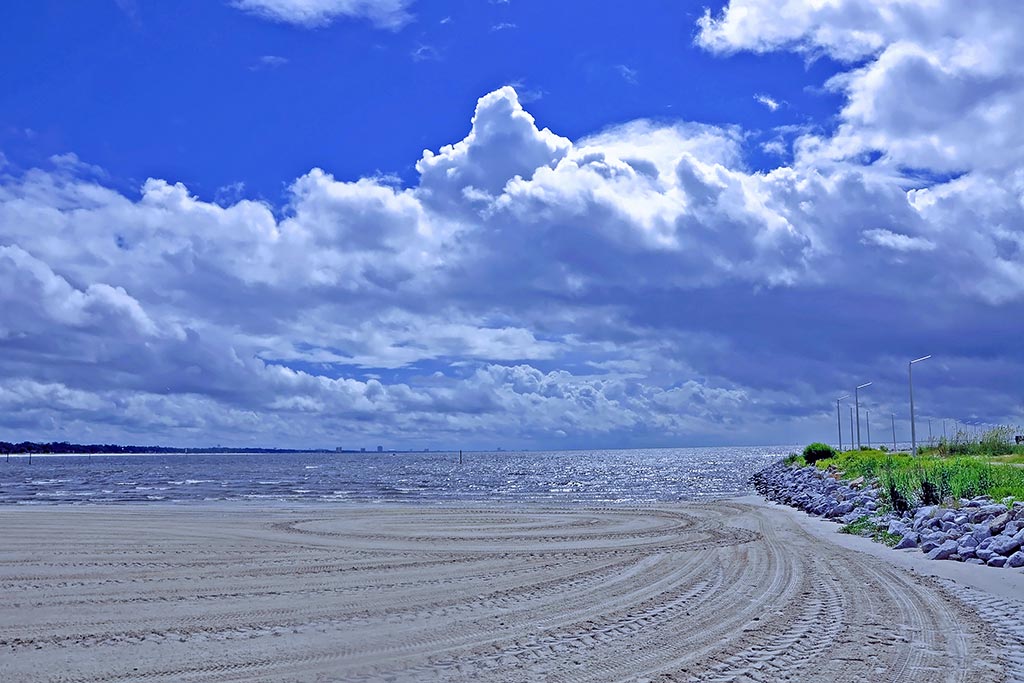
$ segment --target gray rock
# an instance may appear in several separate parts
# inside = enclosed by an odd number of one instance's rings
[[[993,535],[1001,534],[1010,520],[1009,513],[1004,512],[989,521],[989,526]]]
[[[836,516],[844,515],[850,513],[854,508],[854,503],[851,501],[845,501],[836,506],[832,511],[832,514]]]
[[[895,547],[898,551],[900,549],[915,548],[918,546],[918,535],[915,533],[909,533],[901,539]]]
[[[987,562],[990,559],[997,556],[995,552],[986,548],[983,548],[979,546],[979,547],[975,549],[975,555],[980,559]]]
[[[966,564],[981,565],[986,565],[985,561],[978,558],[969,558],[964,560]]]
[[[898,535],[904,535],[907,531],[906,523],[905,525],[902,521],[893,520],[889,522],[888,530],[887,528],[888,533]]]
[[[1004,505],[1000,504],[987,504],[975,509],[970,515],[970,521],[976,523],[990,517],[996,516],[1006,512],[1008,508]]]
[[[937,508],[937,506],[925,506],[918,509],[914,514],[914,520],[913,524],[915,529],[920,528],[928,520],[930,520],[932,514]]]
[[[998,567],[1002,567],[1007,562],[1007,558],[998,555],[994,556],[987,561],[988,566]]]
[[[1013,568],[1024,567],[1024,551],[1019,551],[1008,557],[1006,561],[1005,566]]]
[[[978,540],[971,536],[972,535],[968,535],[960,538],[960,547],[976,548],[979,544]]]
[[[960,545],[957,550],[957,554],[962,558],[966,559],[975,557],[975,548]]]
[[[928,552],[927,557],[930,560],[945,560],[956,554],[958,546],[956,541],[950,540],[943,543],[938,547]]]
[[[953,521],[956,525],[961,526],[967,523],[968,519],[967,515],[961,514],[954,517]]]
[[[1021,547],[1021,542],[1014,536],[1009,536],[1001,535],[993,538],[992,542],[989,546],[990,550],[997,554],[1005,557],[1010,555],[1016,551]]]
[[[982,524],[975,527],[971,533],[971,536],[979,542],[979,543],[988,538],[992,535],[989,525]]]

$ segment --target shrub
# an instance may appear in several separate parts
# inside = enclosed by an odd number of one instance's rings
[[[804,460],[803,456],[796,453],[790,453],[784,460],[785,465],[803,467],[807,465],[806,461]]]
[[[836,452],[830,445],[818,442],[807,445],[803,452],[804,460],[809,464],[813,464],[821,460],[833,458],[836,456]]]

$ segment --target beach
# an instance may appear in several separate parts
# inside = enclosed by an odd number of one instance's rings
[[[923,560],[835,532],[835,526],[751,497],[634,508],[418,505],[298,506],[265,507],[245,504],[9,507],[0,509],[0,587],[0,681],[411,681],[430,680],[561,681],[860,681],[1013,681],[1024,658],[1015,634],[1024,604],[1024,575]]]

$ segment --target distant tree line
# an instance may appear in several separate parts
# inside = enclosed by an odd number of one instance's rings
[[[192,453],[203,454],[226,453],[289,453],[310,452],[294,449],[248,448],[213,447],[195,448],[181,448],[158,446],[132,446],[112,444],[74,444],[66,442],[27,442],[13,443],[0,441],[0,455],[11,454],[173,454]]]

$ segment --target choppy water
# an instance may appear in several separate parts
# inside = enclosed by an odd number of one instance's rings
[[[747,494],[750,474],[794,449],[787,447],[730,447],[726,448],[646,449],[588,451],[466,453],[460,467],[457,453],[353,453],[60,456],[0,460],[0,504],[138,503],[243,500],[258,501],[411,502],[476,501],[613,504],[631,504]]]

